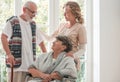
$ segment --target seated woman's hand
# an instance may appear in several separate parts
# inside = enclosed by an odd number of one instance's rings
[[[33,76],[31,77],[36,77],[41,78],[45,81],[51,81],[51,79],[50,74],[46,74],[42,72],[41,71],[34,68],[31,68],[27,71]]]
[[[61,80],[62,79],[57,72],[54,72],[50,74],[50,76],[52,80],[55,79]]]
[[[39,77],[39,71],[38,70],[34,68],[30,68],[28,71],[32,76],[33,77]]]
[[[48,82],[52,80],[50,76],[50,74],[47,74],[43,73],[42,72],[41,77],[43,80],[43,81],[47,82],[48,80]]]

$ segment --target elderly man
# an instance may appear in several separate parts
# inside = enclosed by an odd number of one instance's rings
[[[7,61],[6,61],[8,69],[9,67],[10,69],[10,65],[14,67],[13,82],[24,82],[24,79],[27,73],[29,65],[34,61],[36,53],[36,44],[37,42],[43,52],[46,52],[46,49],[43,42],[43,39],[35,23],[35,21],[31,20],[36,16],[37,10],[37,6],[34,2],[30,1],[27,1],[23,6],[23,11],[21,15],[19,16],[14,16],[8,19],[4,29],[3,30],[1,36],[2,44],[4,49],[6,53]],[[10,70],[8,70],[8,82],[11,82],[10,76],[12,76]]]
[[[36,60],[34,64],[29,67],[29,73],[33,76],[30,78],[29,79],[33,78],[32,79],[32,80],[27,81],[30,82],[67,82],[64,80],[69,80],[69,82],[75,82],[75,80],[77,76],[76,68],[75,66],[74,59],[72,57],[68,56],[66,56],[66,53],[72,50],[72,45],[68,37],[64,36],[58,36],[57,38],[56,36],[56,40],[53,42],[52,49],[54,51],[44,54],[43,56],[43,54],[39,56],[37,60]],[[68,79],[65,79],[66,78]]]

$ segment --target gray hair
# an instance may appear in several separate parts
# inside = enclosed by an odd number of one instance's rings
[[[36,3],[32,1],[28,1],[22,6],[24,7],[28,7],[29,8],[31,4],[37,5],[36,4]]]
[[[63,43],[61,44],[66,46],[66,49],[63,51],[68,52],[72,50],[72,44],[70,39],[66,36],[58,36],[55,38]]]

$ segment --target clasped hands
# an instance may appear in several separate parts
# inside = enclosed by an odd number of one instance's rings
[[[48,74],[41,72],[41,71],[34,68],[30,68],[29,71],[29,73],[33,76],[31,77],[36,77],[44,79],[41,81],[44,82],[49,82],[55,79],[57,79],[61,80],[61,78],[57,72],[54,72],[50,74]]]

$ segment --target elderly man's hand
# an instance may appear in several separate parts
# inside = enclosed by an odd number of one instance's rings
[[[12,67],[15,63],[15,59],[13,55],[12,54],[8,54],[10,55],[7,55],[6,60],[7,63]]]

